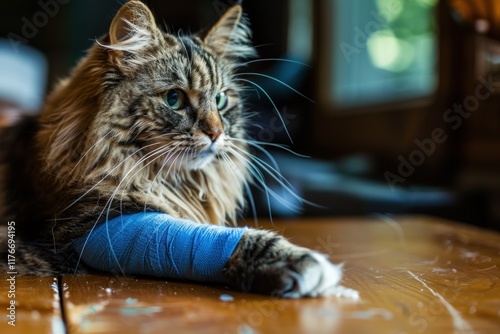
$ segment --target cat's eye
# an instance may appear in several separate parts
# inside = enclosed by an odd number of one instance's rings
[[[164,101],[168,107],[174,110],[178,110],[183,108],[185,103],[185,94],[182,90],[176,89],[174,89],[169,91],[164,99]]]
[[[228,102],[228,97],[226,93],[224,92],[219,92],[216,96],[216,100],[217,108],[220,112],[222,110],[227,106]]]

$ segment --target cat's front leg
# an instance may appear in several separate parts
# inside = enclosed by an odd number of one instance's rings
[[[333,295],[344,296],[357,299],[358,295],[356,291],[343,287],[339,285],[342,275],[342,265],[335,265],[329,262],[326,256],[312,250],[294,245],[289,242],[283,237],[273,232],[249,229],[243,236],[227,264],[225,275],[231,282],[244,291],[260,293],[278,297],[293,298],[327,296]]]

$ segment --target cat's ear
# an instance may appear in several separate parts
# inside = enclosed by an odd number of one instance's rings
[[[256,54],[255,50],[251,44],[251,32],[248,26],[248,23],[242,12],[242,8],[239,4],[229,9],[208,32],[203,39],[205,45],[212,49],[218,56],[233,58],[246,58],[254,56]]]
[[[115,56],[122,57],[127,53],[127,56],[136,55],[159,43],[161,37],[161,33],[156,25],[154,16],[146,5],[139,1],[129,1],[121,7],[115,16],[110,26],[109,33],[109,37],[110,45],[105,46],[115,52]]]

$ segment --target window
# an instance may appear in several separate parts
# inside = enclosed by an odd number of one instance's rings
[[[313,27],[312,20],[312,3],[307,0],[289,0],[289,15],[288,44],[288,48],[287,52],[289,57],[296,60],[302,61],[306,63],[310,61],[312,49],[312,34],[313,36],[312,27]]]
[[[331,41],[330,60],[322,60],[322,64],[328,66],[325,91],[328,105],[332,103],[336,106],[335,111],[419,99],[432,96],[437,87],[437,30],[434,16],[437,8],[437,0],[331,0],[327,22],[331,22],[329,37]]]

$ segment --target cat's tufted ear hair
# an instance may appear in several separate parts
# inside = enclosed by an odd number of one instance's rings
[[[109,49],[113,50],[118,57],[122,57],[125,53],[127,56],[139,54],[150,47],[157,45],[161,39],[161,33],[156,25],[154,16],[146,5],[139,1],[128,1],[121,7],[115,16],[110,26],[109,33],[109,37],[110,45],[104,45]],[[128,57],[131,61],[133,58]]]
[[[242,12],[242,7],[239,5],[235,5],[228,10],[208,32],[203,39],[204,43],[218,55],[223,57],[234,58],[246,58],[255,56],[256,52],[251,43],[251,32],[248,26],[248,23]]]

